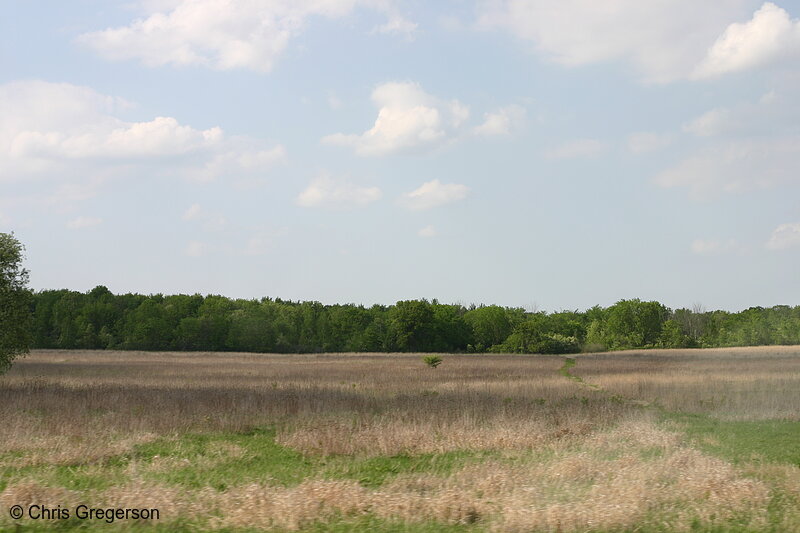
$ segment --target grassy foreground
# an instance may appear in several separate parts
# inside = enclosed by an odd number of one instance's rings
[[[288,355],[63,351],[36,351],[0,379],[0,531],[83,530],[212,531],[384,531],[388,532],[527,531],[631,532],[636,531],[800,531],[800,347],[770,347],[716,350],[624,352],[573,357],[444,355],[440,368],[428,368],[418,355]],[[158,518],[75,516],[85,508],[158,510]],[[20,520],[10,517],[15,504],[24,510]]]

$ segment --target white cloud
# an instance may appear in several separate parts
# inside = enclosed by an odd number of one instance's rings
[[[96,226],[101,224],[103,220],[97,217],[92,217],[80,216],[72,220],[67,223],[67,227],[70,229],[82,229]]]
[[[741,251],[741,248],[733,238],[726,241],[710,240],[697,239],[692,242],[691,247],[692,252],[699,255],[718,255],[732,252]]]
[[[512,105],[500,109],[496,112],[484,114],[484,122],[480,125],[473,128],[473,132],[478,135],[487,136],[508,135],[524,121],[526,112],[522,106]]]
[[[202,213],[202,209],[200,205],[195,203],[186,210],[182,216],[183,220],[188,220],[186,221],[194,220],[200,217]]]
[[[53,209],[59,212],[66,212],[73,211],[76,205],[96,197],[99,195],[104,186],[105,180],[103,177],[96,177],[92,176],[79,182],[69,182],[60,184],[52,193],[47,195],[40,199],[38,203],[48,209]]]
[[[537,52],[555,63],[570,67],[602,62],[621,61],[633,66],[646,82],[664,83],[684,79],[699,79],[752,68],[791,57],[800,53],[800,21],[791,19],[785,10],[767,1],[753,14],[754,2],[742,0],[715,0],[709,3],[690,0],[653,1],[629,0],[496,0],[484,2],[480,12],[479,27],[505,29],[519,38],[533,43]],[[743,24],[736,22],[752,17],[750,21]]]
[[[268,254],[272,248],[276,240],[288,234],[288,227],[285,226],[281,227],[265,227],[257,228],[247,241],[242,253],[247,256],[262,256]]]
[[[222,133],[218,128],[200,131],[187,126],[181,126],[173,117],[156,117],[153,121],[137,123],[119,123],[112,129],[91,127],[91,131],[18,131],[8,147],[8,154],[13,157],[79,159],[94,158],[117,158],[158,157],[184,155],[205,147],[212,145],[220,140]]]
[[[331,93],[328,97],[327,101],[329,106],[333,110],[337,110],[342,108],[343,104],[342,102],[335,94]]]
[[[13,162],[22,170],[39,170],[48,168],[47,161],[79,160],[94,159],[113,160],[183,155],[219,144],[223,136],[219,127],[200,130],[180,124],[173,117],[158,117],[144,122],[126,122],[113,115],[126,107],[123,100],[99,94],[89,88],[62,83],[51,83],[40,81],[19,81],[0,85],[0,100],[5,103],[3,115],[0,119],[0,166]]]
[[[156,171],[207,181],[221,176],[238,177],[263,173],[286,156],[283,146],[266,146],[261,140],[226,136],[220,128],[197,129],[180,123],[173,117],[157,117],[151,120],[130,123],[116,116],[126,105],[124,101],[99,94],[86,87],[39,81],[19,81],[0,85],[0,99],[4,104],[3,114],[0,118],[0,180],[25,179],[32,177],[55,178],[65,181],[72,179],[72,187],[81,188],[86,181],[96,182],[121,174],[134,176],[146,171],[150,174]]]
[[[239,186],[247,187],[259,183],[264,176],[264,172],[279,164],[284,163],[287,159],[286,149],[282,144],[269,148],[258,148],[261,143],[246,139],[233,139],[229,147],[222,148],[214,153],[207,161],[201,169],[192,169],[187,177],[198,181],[207,182],[220,178],[230,178]]]
[[[800,223],[786,223],[778,226],[773,232],[766,245],[767,249],[780,250],[800,246]]]
[[[792,57],[800,57],[800,20],[791,18],[785,10],[770,2],[766,2],[760,9],[755,12],[751,20],[745,23],[731,23],[708,51],[706,57],[696,69],[693,75],[697,78],[711,77],[761,66]]]
[[[328,207],[337,208],[360,207],[376,201],[383,195],[378,187],[359,187],[348,182],[335,180],[324,174],[312,181],[307,188],[298,195],[296,202],[300,207]]]
[[[730,110],[722,108],[713,109],[694,119],[683,126],[683,130],[696,136],[706,137],[716,135],[722,132],[730,126],[732,120]]]
[[[417,24],[397,14],[391,16],[387,22],[375,28],[374,32],[384,34],[397,34],[402,35],[409,39],[413,39],[415,33],[418,27]]]
[[[745,102],[725,108],[713,109],[684,125],[684,131],[703,138],[696,149],[680,162],[656,176],[656,182],[665,187],[684,186],[689,188],[692,195],[697,198],[713,196],[721,192],[738,192],[800,182],[800,176],[795,169],[800,168],[800,102],[791,91],[785,89],[770,91],[753,103]]]
[[[428,225],[417,232],[418,236],[425,238],[430,238],[435,236],[438,234],[434,227],[432,225]]]
[[[800,180],[796,169],[800,167],[800,136],[792,136],[770,139],[753,138],[723,142],[701,150],[673,167],[656,175],[655,182],[664,187],[684,186],[689,188],[692,195],[697,198],[708,197],[721,191],[731,193],[771,187]]]
[[[444,205],[462,200],[467,197],[470,191],[469,187],[461,184],[450,183],[445,185],[436,179],[425,183],[415,190],[403,195],[400,201],[401,205],[409,209],[416,210],[424,210]]]
[[[598,156],[606,150],[606,144],[596,139],[577,139],[563,144],[545,151],[545,156],[552,159],[559,159],[582,158]]]
[[[210,246],[204,242],[196,241],[190,241],[184,249],[185,256],[194,257],[201,257],[207,255],[211,250]]]
[[[195,203],[186,210],[182,216],[182,220],[189,221],[200,222],[206,230],[213,231],[218,231],[223,229],[227,226],[228,222],[226,217],[219,213],[209,211],[201,207],[199,204]]]
[[[390,82],[378,86],[372,93],[372,100],[379,109],[378,115],[372,128],[360,135],[339,133],[323,137],[322,142],[326,144],[353,147],[358,155],[367,156],[381,156],[394,153],[434,147],[441,144],[451,137],[469,116],[468,108],[456,100],[442,101],[424,92],[419,84],[411,82]]]
[[[793,92],[784,87],[781,91],[772,90],[763,95],[755,102],[742,102],[729,107],[715,108],[690,121],[682,127],[684,131],[700,137],[731,136],[746,136],[775,137],[787,134],[800,133],[800,103]]]
[[[244,255],[251,256],[258,256],[265,255],[268,251],[272,242],[260,236],[249,238],[244,250]]]
[[[379,11],[387,16],[388,22],[377,29],[383,33],[412,33],[416,25],[400,16],[388,0],[183,0],[179,1],[148,1],[140,4],[145,11],[145,17],[132,21],[129,25],[83,34],[79,40],[110,60],[138,59],[148,66],[174,65],[179,66],[197,65],[220,70],[243,68],[263,72],[270,71],[291,40],[303,31],[309,18],[316,16],[336,18],[348,15],[357,5]]]
[[[632,153],[639,154],[647,153],[657,151],[667,147],[672,143],[672,136],[668,134],[662,134],[650,132],[637,132],[629,135],[627,142],[628,148]]]

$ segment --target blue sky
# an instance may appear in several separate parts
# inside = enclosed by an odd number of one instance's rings
[[[488,303],[552,310],[607,306],[622,298],[656,299],[669,306],[731,309],[800,303],[800,1],[778,1],[500,0],[494,1],[290,0],[5,0],[0,31],[0,231],[13,231],[26,246],[32,288],[87,290],[102,283],[115,292],[212,293],[245,298],[271,297],[370,304],[425,297],[447,302]]]

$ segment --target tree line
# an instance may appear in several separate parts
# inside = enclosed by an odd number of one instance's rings
[[[755,307],[736,313],[721,311],[706,311],[701,308],[671,310],[657,301],[622,300],[606,308],[596,306],[584,311],[535,312],[493,305],[453,305],[424,300],[400,301],[393,305],[326,305],[312,301],[297,302],[268,298],[257,300],[232,299],[217,295],[170,295],[112,294],[105,286],[99,286],[85,293],[67,290],[46,290],[33,293],[31,305],[33,317],[31,329],[34,348],[152,350],[236,351],[290,353],[345,352],[423,352],[568,353],[639,348],[676,348],[800,344],[800,306]]]

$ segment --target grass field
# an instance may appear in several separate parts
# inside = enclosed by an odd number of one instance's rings
[[[428,368],[418,355],[285,355],[63,351],[36,351],[18,362],[0,382],[0,531],[82,530],[221,531],[383,531],[387,532],[528,531],[595,532],[702,531],[713,532],[800,531],[800,346],[734,349],[626,352],[566,357],[550,356],[444,355],[440,368]],[[158,509],[160,519],[85,519],[74,515],[78,507]],[[47,507],[54,519],[30,518],[31,506]],[[9,512],[14,504],[24,507],[24,517],[13,521]]]

